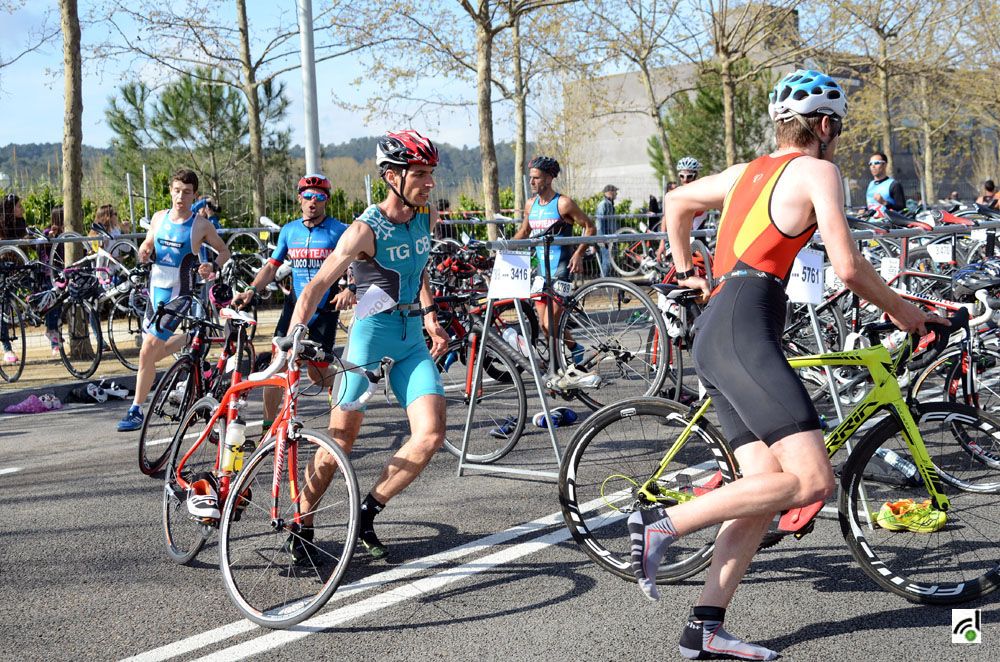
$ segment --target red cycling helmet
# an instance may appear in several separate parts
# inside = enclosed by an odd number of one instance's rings
[[[378,139],[376,151],[376,163],[383,171],[387,167],[393,165],[405,167],[409,165],[420,165],[437,166],[439,161],[439,153],[432,141],[413,130],[405,130],[397,132],[389,132],[384,136]]]
[[[299,180],[297,189],[300,194],[304,190],[311,188],[316,188],[324,190],[329,195],[332,188],[330,181],[323,174],[307,174]]]

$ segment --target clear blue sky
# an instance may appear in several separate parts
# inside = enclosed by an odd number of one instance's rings
[[[0,146],[11,143],[60,142],[62,138],[63,116],[62,37],[57,37],[42,51],[30,54],[0,71]],[[379,134],[390,127],[387,119],[373,119],[371,125],[365,125],[363,115],[349,112],[335,105],[332,90],[350,90],[360,100],[365,100],[371,88],[371,82],[352,90],[352,83],[361,70],[360,56],[346,56],[316,65],[321,143],[338,143],[357,137]],[[103,121],[108,99],[131,73],[123,70],[129,62],[110,62],[100,72],[96,64],[84,61],[83,119],[84,144],[99,147],[107,146],[112,134]],[[45,5],[52,5],[58,22],[58,11],[53,0],[43,3],[32,0],[12,15],[0,14],[0,51],[6,60],[19,51],[27,33],[41,25]],[[461,146],[478,144],[478,132],[474,110],[444,114],[430,126],[415,122],[414,128],[426,131],[439,141]],[[290,105],[287,117],[293,144],[302,144],[304,139],[301,72],[296,70],[283,76]],[[247,3],[251,32],[265,33],[275,22],[275,6],[294,12],[295,0],[280,0],[276,3],[251,0]],[[511,132],[497,120],[497,139],[509,139]],[[85,46],[96,37],[84,26],[83,39]],[[476,96],[471,84],[468,90],[454,90],[472,100]],[[90,3],[80,0],[81,17],[86,14]],[[314,0],[314,12],[318,12],[321,3]]]

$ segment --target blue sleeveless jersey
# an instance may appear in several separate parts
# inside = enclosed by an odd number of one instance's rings
[[[874,197],[877,194],[881,195],[891,208],[901,207],[905,204],[905,200],[896,200],[891,194],[891,189],[896,180],[890,177],[877,182],[872,180],[867,187],[866,196],[866,202],[869,207],[879,206]]]
[[[385,216],[377,205],[371,205],[355,220],[369,226],[373,230],[375,241],[375,254],[371,260],[357,260],[353,265],[359,301],[371,285],[376,284],[399,304],[410,304],[418,301],[423,272],[428,261],[431,246],[430,227],[430,211],[428,207],[418,207],[413,219],[407,223],[393,223]]]
[[[162,340],[168,339],[178,324],[162,324],[158,331],[150,321],[159,303],[165,304],[179,296],[192,294],[200,260],[198,255],[194,253],[192,242],[192,234],[195,221],[195,214],[183,222],[170,221],[169,210],[159,222],[154,238],[155,259],[150,274],[150,295],[144,322],[144,331]]]
[[[554,225],[559,224],[555,231],[555,236],[572,236],[572,224],[563,222],[558,210],[558,201],[561,195],[557,193],[547,204],[541,204],[537,194],[529,212],[528,219],[531,230],[530,237],[535,238],[543,235]],[[550,271],[547,275],[551,277],[563,267],[567,266],[574,247],[553,245],[549,253],[550,265]],[[544,246],[535,247],[539,273],[544,269]]]
[[[270,258],[272,264],[279,265],[288,259],[292,270],[293,289],[296,297],[300,296],[305,286],[317,273],[325,260],[334,250],[340,238],[348,226],[333,217],[326,217],[321,223],[311,228],[306,227],[302,218],[290,222],[281,229],[276,247]],[[324,309],[330,295],[329,290],[323,294],[317,309]]]

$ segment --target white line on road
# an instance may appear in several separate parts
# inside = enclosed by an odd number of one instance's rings
[[[529,522],[517,525],[506,530],[424,558],[414,560],[397,567],[340,587],[331,599],[331,603],[344,599],[362,591],[374,589],[435,567],[490,548],[560,523],[562,518],[560,513],[554,513]],[[239,621],[146,652],[130,658],[125,662],[160,662],[233,637],[259,627],[248,621]]]
[[[11,467],[9,468],[0,469],[0,475],[5,475],[12,474],[18,472],[22,470],[22,468],[16,467]]]

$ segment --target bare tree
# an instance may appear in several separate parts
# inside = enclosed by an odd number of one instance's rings
[[[253,182],[253,216],[265,215],[264,184],[263,113],[260,96],[264,86],[273,83],[277,77],[300,67],[297,23],[293,12],[282,15],[278,26],[266,34],[252,34],[246,0],[233,0],[236,17],[235,24],[224,16],[221,4],[213,0],[191,0],[185,3],[164,3],[158,0],[109,0],[102,19],[112,29],[112,36],[96,49],[95,56],[103,58],[121,58],[130,56],[158,64],[170,71],[195,76],[194,68],[207,66],[228,73],[221,83],[234,87],[243,94],[248,109],[250,152],[250,171]],[[372,43],[364,37],[367,30],[365,22],[360,20],[356,4],[345,0],[331,0],[326,8],[315,15],[317,63],[356,52]],[[205,79],[210,84],[220,81]]]
[[[81,31],[77,4],[77,0],[60,0],[61,27],[63,39],[64,103],[64,129],[62,147],[62,188],[65,223],[68,230],[84,234],[81,182],[82,178],[82,88]],[[67,263],[75,261],[79,244],[66,244]]]

